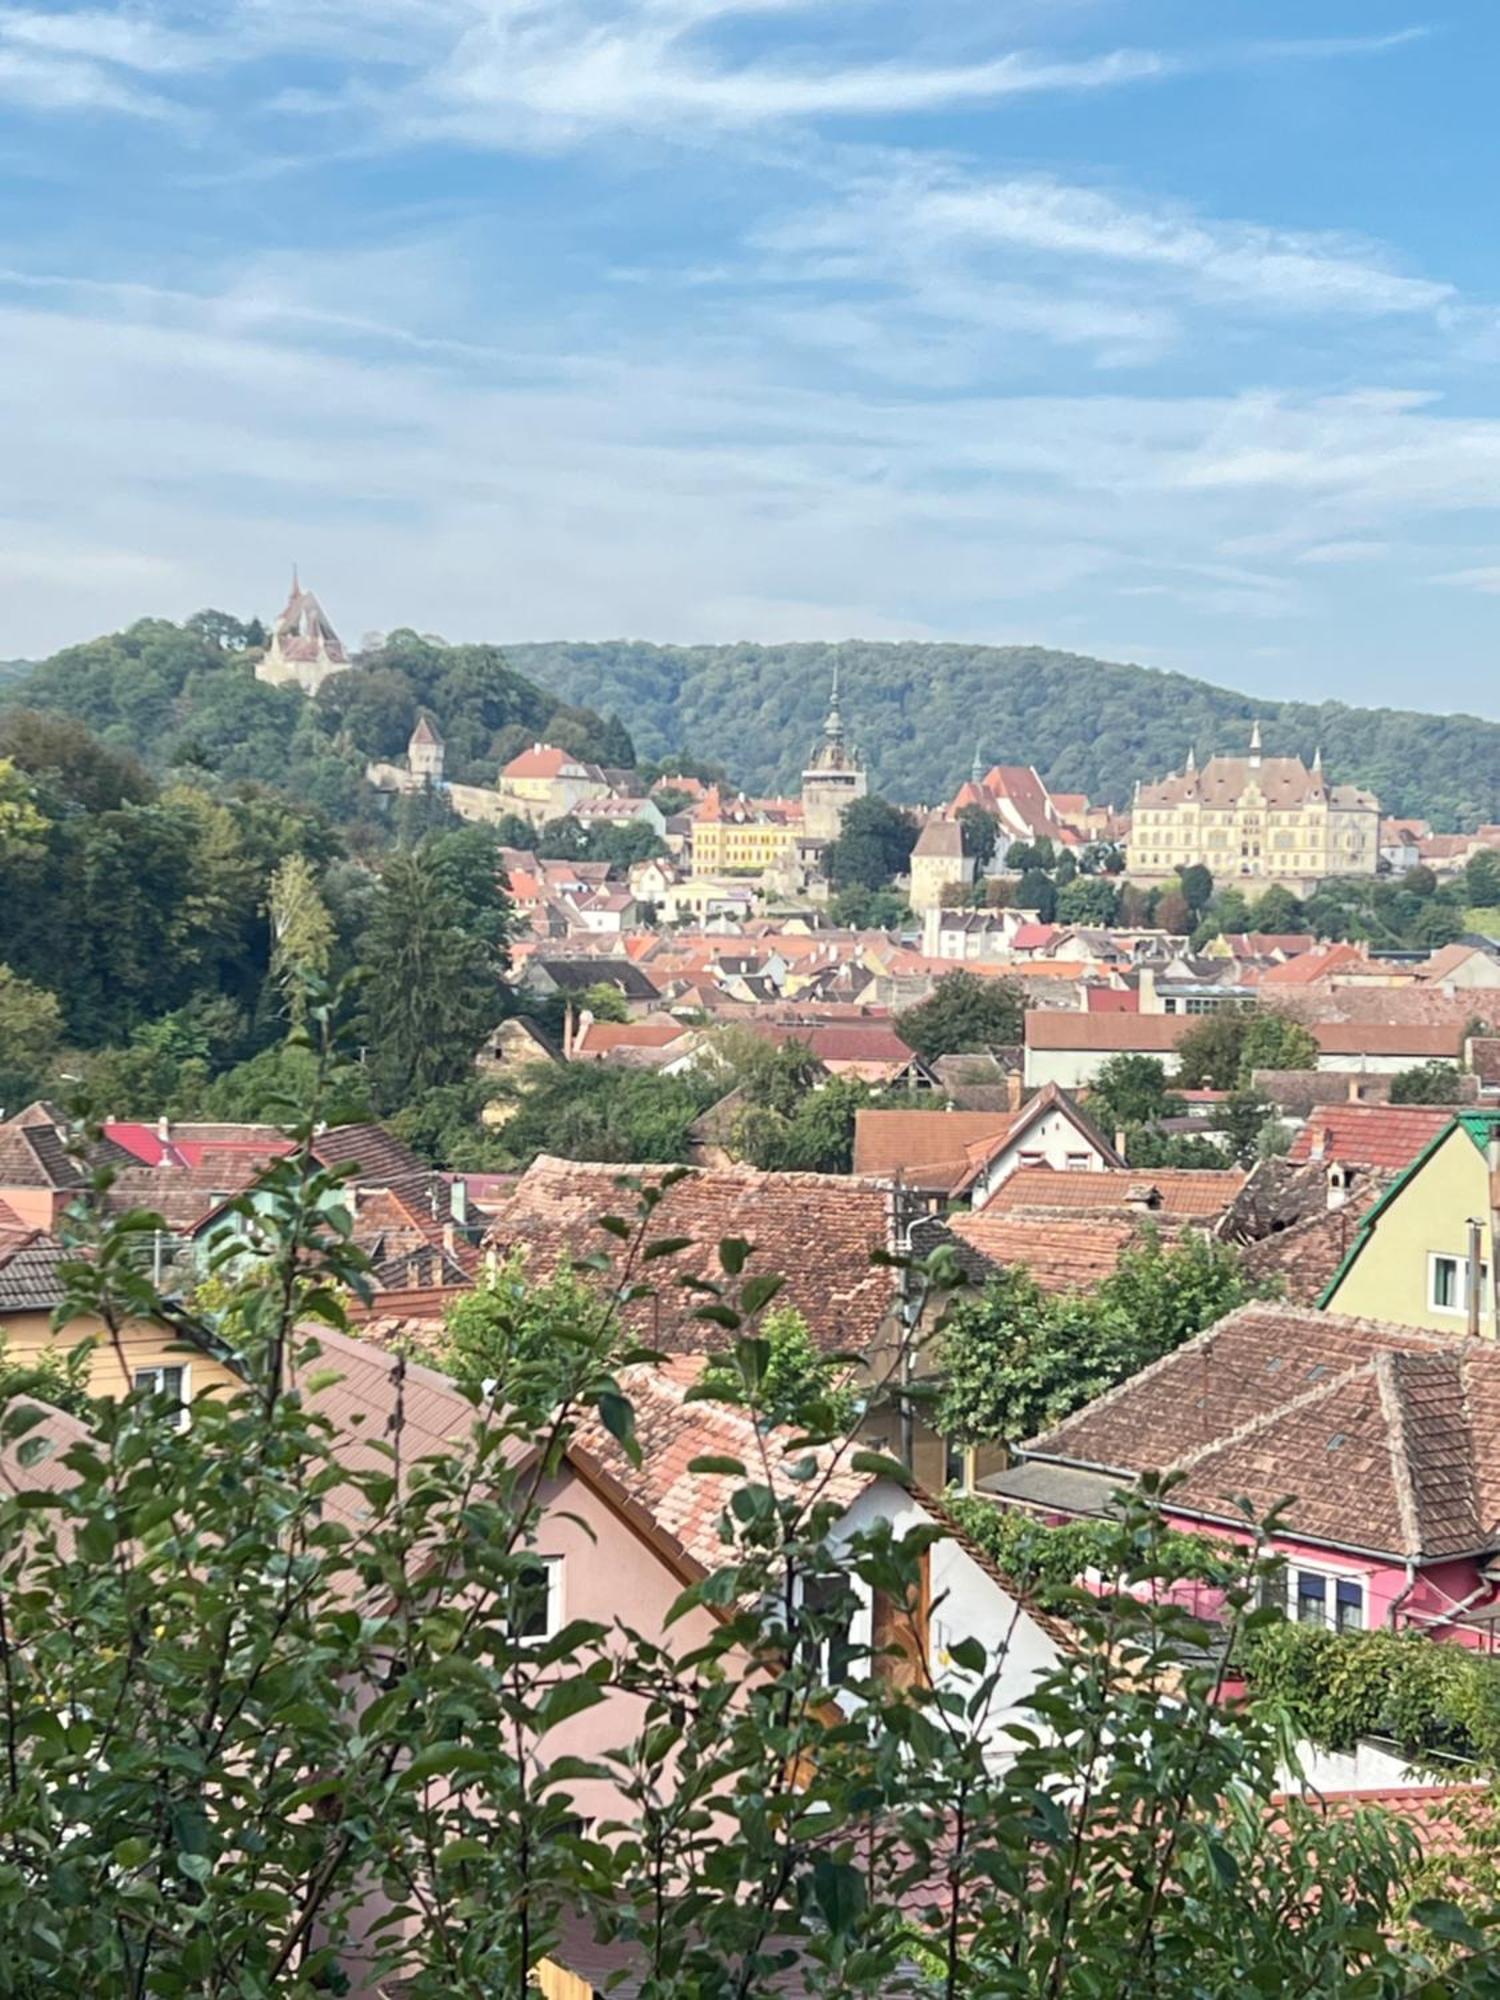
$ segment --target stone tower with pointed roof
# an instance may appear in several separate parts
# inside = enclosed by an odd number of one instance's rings
[[[806,839],[826,841],[837,839],[848,804],[868,794],[868,774],[859,754],[847,746],[839,699],[839,670],[835,662],[829,709],[820,741],[802,775],[801,790],[804,817],[803,832]]]
[[[413,777],[437,787],[443,784],[445,746],[444,741],[431,717],[424,710],[419,716],[408,743],[408,766]]]
[[[349,656],[317,598],[302,587],[295,566],[288,602],[275,623],[269,645],[255,669],[257,678],[273,686],[297,685],[310,697],[334,674],[350,670]]]

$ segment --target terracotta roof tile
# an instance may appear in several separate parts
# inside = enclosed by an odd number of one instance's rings
[[[1178,1220],[1212,1220],[1223,1214],[1244,1187],[1248,1175],[1241,1169],[1108,1169],[1086,1172],[1063,1172],[1044,1166],[1019,1168],[1004,1180],[986,1205],[985,1214],[1032,1210],[1086,1211],[1099,1216],[1125,1212]]]
[[[1290,1493],[1290,1531],[1307,1539],[1425,1561],[1500,1545],[1500,1348],[1390,1324],[1263,1302],[1246,1306],[1029,1444],[1026,1454],[1127,1475],[1173,1469],[1185,1475],[1172,1504],[1210,1518],[1233,1518],[1233,1495],[1265,1510]]]
[[[882,1109],[861,1108],[856,1112],[853,1164],[855,1173],[889,1178],[899,1174],[906,1182],[952,1187],[968,1165],[967,1149],[971,1143],[1004,1140],[1015,1120],[1015,1112]]]
[[[827,1351],[866,1351],[878,1338],[898,1297],[898,1273],[870,1260],[888,1244],[888,1195],[858,1178],[827,1175],[761,1173],[747,1166],[719,1170],[689,1169],[664,1191],[651,1219],[648,1238],[688,1237],[689,1246],[644,1268],[654,1295],[627,1308],[632,1323],[668,1350],[697,1351],[717,1335],[693,1314],[699,1298],[681,1285],[684,1277],[723,1282],[717,1247],[722,1238],[743,1238],[757,1247],[750,1269],[775,1272],[786,1279],[779,1301],[800,1310],[816,1343]],[[491,1219],[485,1243],[503,1255],[519,1248],[538,1277],[622,1246],[597,1224],[607,1214],[635,1221],[638,1196],[621,1179],[628,1175],[656,1187],[674,1168],[583,1163],[541,1155],[503,1199]]]
[[[997,1212],[993,1205],[981,1211],[949,1216],[947,1226],[953,1235],[995,1268],[1025,1267],[1045,1292],[1061,1294],[1089,1290],[1113,1272],[1123,1251],[1151,1224],[1153,1218],[1112,1216],[1080,1218],[1059,1215]],[[1170,1224],[1159,1232],[1169,1236],[1176,1233]]]
[[[1314,1108],[1295,1138],[1287,1156],[1294,1164],[1317,1159],[1379,1168],[1400,1169],[1410,1164],[1452,1120],[1451,1107],[1360,1104],[1346,1102]]]

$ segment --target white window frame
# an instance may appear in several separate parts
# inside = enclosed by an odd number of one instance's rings
[[[555,1637],[562,1629],[565,1622],[564,1609],[564,1558],[560,1555],[550,1555],[528,1550],[525,1559],[527,1565],[543,1568],[546,1576],[546,1603],[544,1625],[540,1631],[515,1635],[519,1644],[541,1645]]]
[[[1469,1311],[1468,1287],[1469,1267],[1466,1253],[1428,1253],[1428,1274],[1427,1297],[1429,1310],[1465,1319]],[[1450,1264],[1455,1267],[1456,1285],[1456,1303],[1446,1304],[1438,1301],[1437,1272],[1440,1264]],[[1485,1316],[1489,1310],[1490,1289],[1488,1264],[1481,1260],[1479,1265],[1480,1313]]]
[[[1336,1631],[1369,1629],[1369,1578],[1366,1574],[1331,1568],[1287,1556],[1282,1559],[1285,1566],[1285,1588],[1284,1599],[1286,1614],[1291,1623],[1312,1622],[1301,1620],[1299,1581],[1304,1576],[1323,1582],[1323,1616],[1318,1622],[1322,1629]],[[1359,1592],[1359,1622],[1355,1625],[1341,1625],[1338,1621],[1338,1588],[1340,1584]]]
[[[163,1362],[163,1363],[132,1368],[132,1390],[137,1393],[162,1394],[166,1386],[163,1378],[168,1371],[180,1374],[180,1392],[177,1428],[185,1429],[190,1421],[192,1392],[190,1363]]]

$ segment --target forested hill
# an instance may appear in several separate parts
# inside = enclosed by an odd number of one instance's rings
[[[792,783],[822,723],[834,663],[840,666],[842,710],[850,736],[868,756],[877,788],[898,799],[930,801],[949,796],[974,761],[1034,764],[1053,788],[1125,805],[1135,779],[1150,780],[1179,767],[1190,745],[1199,757],[1245,747],[1251,718],[1261,718],[1266,752],[1311,754],[1320,743],[1332,778],[1373,788],[1388,812],[1425,815],[1449,830],[1500,819],[1500,725],[1470,717],[1256,699],[1183,676],[1030,646],[1000,647],[931,643],[865,643],[669,647],[623,642],[511,644],[505,651],[514,666],[567,699],[625,715],[643,760],[677,749],[724,762],[749,789],[782,789]]]
[[[610,766],[635,763],[631,737],[618,721],[578,707],[527,679],[492,645],[451,645],[404,630],[393,632],[350,673],[337,675],[310,701],[294,687],[268,687],[253,675],[260,631],[219,612],[203,612],[181,625],[154,619],[69,648],[7,679],[0,673],[0,707],[23,707],[67,716],[84,724],[114,749],[130,751],[156,770],[190,768],[228,780],[252,779],[278,785],[340,820],[359,813],[366,760],[400,758],[420,711],[433,713],[445,739],[447,775],[456,781],[493,785],[498,767],[538,737]]]

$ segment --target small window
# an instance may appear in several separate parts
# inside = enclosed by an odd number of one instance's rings
[[[133,1385],[136,1392],[142,1396],[170,1398],[175,1414],[176,1428],[184,1428],[189,1420],[189,1369],[185,1364],[138,1369],[134,1372]]]
[[[856,1615],[862,1607],[849,1580],[841,1575],[803,1579],[802,1600],[804,1608],[818,1618],[822,1631],[816,1639],[809,1638],[809,1653],[815,1655],[826,1684],[832,1688],[844,1687],[854,1677],[860,1652],[854,1637]]]
[[[1340,1631],[1361,1630],[1364,1625],[1363,1586],[1357,1582],[1341,1579],[1336,1581],[1335,1619],[1336,1629]]]
[[[1429,1257],[1429,1302],[1432,1310],[1459,1314],[1468,1312],[1468,1259],[1452,1255],[1435,1254]],[[1486,1264],[1480,1263],[1478,1270],[1480,1311],[1487,1312],[1489,1303],[1489,1270]]]
[[[1298,1623],[1320,1625],[1327,1624],[1327,1595],[1328,1579],[1315,1572],[1297,1571],[1295,1575],[1294,1615]]]
[[[539,1557],[528,1560],[513,1584],[513,1608],[510,1622],[513,1636],[520,1640],[543,1641],[556,1635],[562,1626],[562,1559],[558,1557]]]
[[[1066,1171],[1089,1171],[1092,1155],[1087,1152],[1069,1152],[1066,1156]]]
[[[1431,1303],[1434,1309],[1457,1312],[1463,1310],[1460,1298],[1460,1267],[1457,1258],[1446,1256],[1434,1256],[1431,1260]]]

